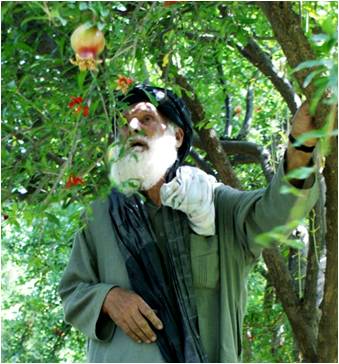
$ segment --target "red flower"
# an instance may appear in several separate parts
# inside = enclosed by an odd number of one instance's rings
[[[80,97],[77,97],[71,96],[72,101],[68,104],[69,108],[73,108],[76,104],[81,104],[83,102],[83,98],[79,96]]]
[[[78,113],[82,112],[83,116],[87,117],[89,114],[89,107],[86,105],[82,105],[83,101],[83,98],[79,96],[80,97],[77,97],[71,96],[72,101],[68,104],[69,108],[74,108],[74,106],[79,105],[73,110],[77,113]]]
[[[83,108],[83,116],[87,117],[89,114],[89,108],[86,104]]]
[[[176,1],[172,0],[174,1],[164,1],[164,7],[168,7],[180,1]]]
[[[74,186],[80,185],[84,184],[84,179],[78,176],[73,176],[75,175],[71,174],[68,179],[65,186],[68,189]]]
[[[119,75],[118,79],[117,81],[119,86],[128,85],[132,84],[133,82],[133,80],[125,76]]]
[[[129,86],[130,85],[134,82],[133,81],[132,79],[122,75],[119,75],[119,76],[117,80],[118,87],[117,85],[117,90],[121,90],[124,94],[126,94]]]

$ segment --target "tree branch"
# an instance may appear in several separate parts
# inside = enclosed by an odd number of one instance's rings
[[[236,138],[234,139],[240,140],[245,139],[247,135],[252,121],[253,109],[253,100],[254,96],[253,89],[249,86],[246,97],[246,112],[244,120],[241,128]]]
[[[230,137],[232,128],[232,120],[231,103],[232,97],[228,95],[226,85],[226,83],[222,66],[220,63],[217,63],[217,68],[219,79],[223,89],[225,98],[224,100],[225,112],[225,125],[223,137],[226,138]]]
[[[232,105],[232,96],[226,95],[224,103],[225,105],[225,114],[226,112],[225,120],[226,118],[225,123],[224,136],[226,137],[230,137],[232,132],[232,109],[231,111]]]
[[[326,194],[326,212],[327,220],[326,247],[326,266],[325,275],[324,298],[321,305],[322,314],[319,326],[318,345],[319,362],[337,362],[338,358],[338,266],[338,188],[338,146],[337,138],[331,138],[331,153],[327,158],[324,173],[327,191]]]
[[[200,168],[208,174],[212,175],[217,178],[219,177],[216,174],[207,162],[202,158],[200,156],[194,149],[191,149],[190,154],[191,156],[195,161],[198,167]]]
[[[220,142],[225,152],[229,155],[233,155],[236,157],[232,160],[233,164],[244,163],[257,163],[261,164],[262,170],[268,183],[272,179],[274,172],[269,162],[270,160],[270,154],[268,150],[252,142],[231,140],[222,140]],[[201,149],[204,149],[204,145],[201,140],[198,134],[194,132],[193,141],[193,145]]]
[[[240,188],[240,183],[235,173],[227,156],[222,147],[214,129],[197,128],[197,132],[199,135],[202,143],[204,147],[203,148],[207,153],[210,160],[218,172],[219,175],[222,182],[233,187]],[[188,106],[192,114],[193,123],[196,125],[200,122],[205,120],[205,116],[203,108],[196,94],[183,76],[176,74],[175,79],[176,83],[183,89],[182,97]],[[192,98],[188,96],[187,91],[193,94]]]
[[[292,114],[294,114],[300,104],[300,99],[293,89],[289,81],[280,75],[278,71],[275,68],[270,58],[269,57],[251,37],[245,47],[236,46],[241,54],[257,68],[266,76],[267,76],[286,102]]]
[[[315,211],[313,210],[311,219],[311,226],[309,227],[310,235],[308,251],[307,256],[307,268],[306,272],[304,293],[303,306],[304,316],[307,321],[311,324],[317,336],[318,325],[317,300],[317,288],[319,269],[319,262],[317,258],[319,255],[320,250],[317,246],[318,241],[317,241],[315,232],[314,231],[315,226],[314,226],[315,215]]]
[[[319,276],[320,270],[320,257],[323,255],[326,230],[325,207],[325,182],[323,176],[318,173],[320,192],[320,196],[310,216],[309,231],[310,243],[307,260],[307,270],[305,282],[304,297],[304,301],[303,301],[305,316],[309,315],[309,320],[316,318],[317,308],[318,302],[322,300],[323,292],[318,292],[318,282],[322,277]]]
[[[314,332],[307,322],[304,318],[298,299],[294,291],[293,281],[284,261],[281,255],[276,247],[264,249],[263,254],[264,260],[269,269],[269,277],[275,288],[278,296],[290,321],[293,332],[298,341],[301,350],[305,355],[306,362],[317,362],[316,349],[315,345],[316,339]]]
[[[258,6],[260,7],[271,24],[274,33],[287,59],[288,64],[293,68],[297,67],[302,62],[317,59],[300,25],[300,21],[299,17],[292,9],[292,2],[278,1],[273,1],[271,2],[258,2]],[[314,94],[316,89],[313,83],[310,83],[305,89],[303,86],[305,79],[312,70],[313,69],[304,69],[294,73],[296,79],[300,87],[304,92],[308,101],[310,102]],[[315,117],[315,123],[318,128],[323,125],[329,112],[329,107],[320,102],[317,109]]]

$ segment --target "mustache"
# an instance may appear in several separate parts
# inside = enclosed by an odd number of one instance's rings
[[[136,136],[138,137],[133,137],[128,139],[127,142],[127,146],[128,148],[141,147],[145,149],[149,149],[149,138],[140,136]]]

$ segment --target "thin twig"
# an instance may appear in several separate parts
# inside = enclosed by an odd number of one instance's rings
[[[78,130],[80,119],[78,119],[74,130],[74,137],[72,141],[72,146],[67,159],[63,164],[61,167],[60,171],[57,178],[54,183],[50,191],[45,199],[42,203],[43,205],[47,205],[51,196],[55,191],[57,187],[57,186],[63,177],[67,167],[71,165],[73,156],[75,152],[77,146],[80,140],[79,136],[79,128]]]

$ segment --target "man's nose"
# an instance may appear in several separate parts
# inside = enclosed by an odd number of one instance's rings
[[[139,120],[137,120],[139,119],[135,117],[133,118],[128,122],[129,130],[129,131],[133,133],[133,132],[137,132],[141,130],[141,125]]]

